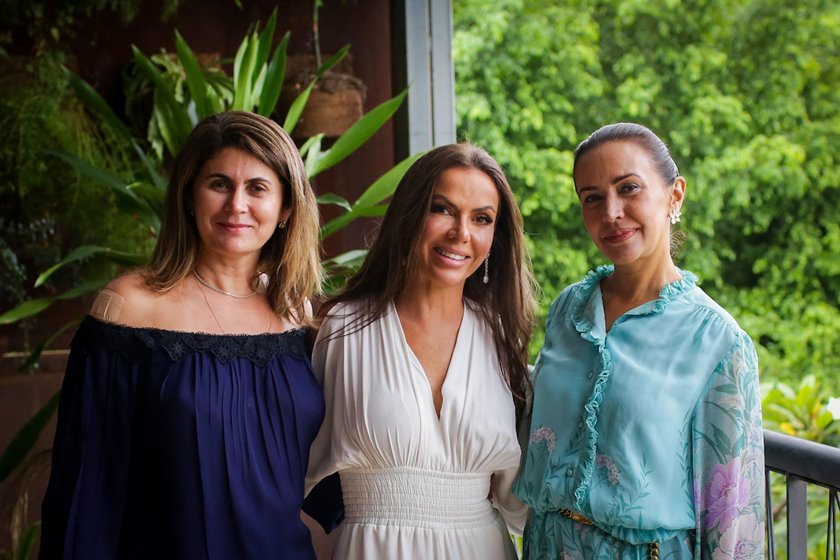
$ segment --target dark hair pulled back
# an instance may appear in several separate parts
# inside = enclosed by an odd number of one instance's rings
[[[648,128],[640,124],[620,122],[603,126],[592,133],[578,145],[574,152],[573,176],[576,170],[578,162],[584,154],[606,143],[614,141],[631,141],[643,148],[650,156],[661,178],[669,185],[674,182],[679,175],[678,169],[667,146],[657,135]]]

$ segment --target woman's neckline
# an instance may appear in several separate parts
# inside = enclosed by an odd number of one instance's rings
[[[105,321],[88,314],[86,319],[103,326],[111,328],[133,331],[158,332],[164,334],[190,336],[225,337],[265,337],[291,335],[301,333],[305,333],[306,327],[296,327],[284,331],[278,332],[244,333],[215,333],[204,331],[193,331],[163,328],[151,326],[137,326]]]

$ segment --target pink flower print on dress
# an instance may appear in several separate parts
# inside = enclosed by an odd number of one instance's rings
[[[578,534],[582,542],[588,542],[591,537],[593,530],[591,525],[586,525],[582,523],[574,523],[573,526],[574,531]]]
[[[749,503],[750,495],[750,486],[749,481],[741,476],[741,458],[734,458],[728,464],[714,466],[703,496],[703,509],[708,512],[706,523],[708,528],[717,527],[720,532],[726,531],[733,519],[739,515],[741,509]]]
[[[607,479],[612,486],[617,485],[620,480],[621,472],[615,463],[609,456],[602,454],[597,454],[595,463],[597,468],[601,471],[602,476],[606,476]]]
[[[759,557],[763,557],[763,549],[765,525],[753,514],[749,514],[734,520],[722,535],[719,542],[712,555],[712,560],[749,560]]]
[[[530,443],[537,443],[542,441],[546,442],[548,452],[551,453],[556,445],[556,436],[551,428],[544,426],[534,431],[529,438]]]

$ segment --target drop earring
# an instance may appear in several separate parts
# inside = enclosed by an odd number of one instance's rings
[[[670,224],[675,225],[681,221],[681,210],[675,206],[671,206],[669,213]]]
[[[484,273],[483,278],[482,280],[484,284],[488,284],[489,282],[489,253],[488,255],[485,259],[484,266]]]

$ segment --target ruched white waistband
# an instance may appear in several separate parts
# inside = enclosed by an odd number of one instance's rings
[[[464,529],[484,526],[493,522],[494,514],[489,498],[490,475],[485,473],[451,473],[408,467],[395,467],[376,469],[352,469],[341,471],[340,475],[345,509],[345,522],[352,523],[406,526],[437,529]]]

